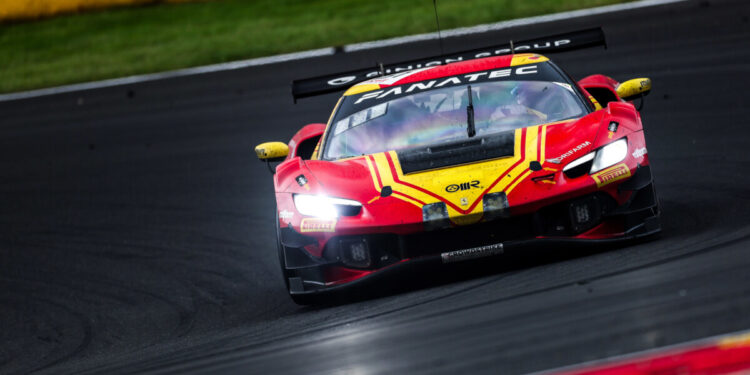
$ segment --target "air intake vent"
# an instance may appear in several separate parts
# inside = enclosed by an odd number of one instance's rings
[[[405,174],[426,170],[496,158],[514,156],[514,131],[509,131],[481,138],[463,140],[444,144],[427,146],[422,148],[412,149],[397,152],[402,171]]]

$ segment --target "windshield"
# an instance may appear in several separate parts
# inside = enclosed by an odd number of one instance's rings
[[[342,118],[334,118],[323,157],[329,160],[421,146],[468,138],[467,125],[467,107],[469,103],[469,89],[467,84],[421,92],[388,101],[383,101]],[[472,83],[471,88],[476,136],[482,136],[525,127],[579,117],[588,111],[576,95],[573,88],[568,83],[539,81],[500,81]]]

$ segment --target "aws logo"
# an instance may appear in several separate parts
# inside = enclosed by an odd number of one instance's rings
[[[453,193],[459,191],[469,190],[473,188],[480,188],[479,183],[480,185],[480,181],[476,180],[472,180],[474,181],[465,182],[460,184],[452,184],[445,187],[445,191],[449,193]]]

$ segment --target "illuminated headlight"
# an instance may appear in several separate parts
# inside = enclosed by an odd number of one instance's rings
[[[449,215],[448,216],[447,206],[442,202],[437,202],[423,206],[423,219],[424,225],[426,230],[430,230],[448,227],[450,226]]]
[[[358,213],[362,206],[359,202],[352,200],[322,196],[298,194],[294,194],[294,199],[295,207],[300,214],[322,218],[334,218],[338,217],[340,211],[349,211],[356,210]]]
[[[626,139],[622,138],[614,142],[599,149],[596,153],[589,173],[594,173],[611,166],[625,159],[628,148]]]
[[[592,174],[609,167],[625,159],[627,152],[627,142],[626,138],[622,138],[593,152],[587,154],[571,162],[564,167],[563,171],[568,178],[574,178],[582,176],[588,173]]]

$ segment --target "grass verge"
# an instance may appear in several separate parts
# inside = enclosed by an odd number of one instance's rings
[[[218,0],[206,2],[141,6],[70,15],[30,22],[0,24],[0,92],[9,92],[168,70],[297,51],[434,31],[436,27],[431,0],[406,1],[400,0],[361,1],[355,0]],[[438,6],[441,28],[446,29],[623,2],[627,0],[438,0]]]

